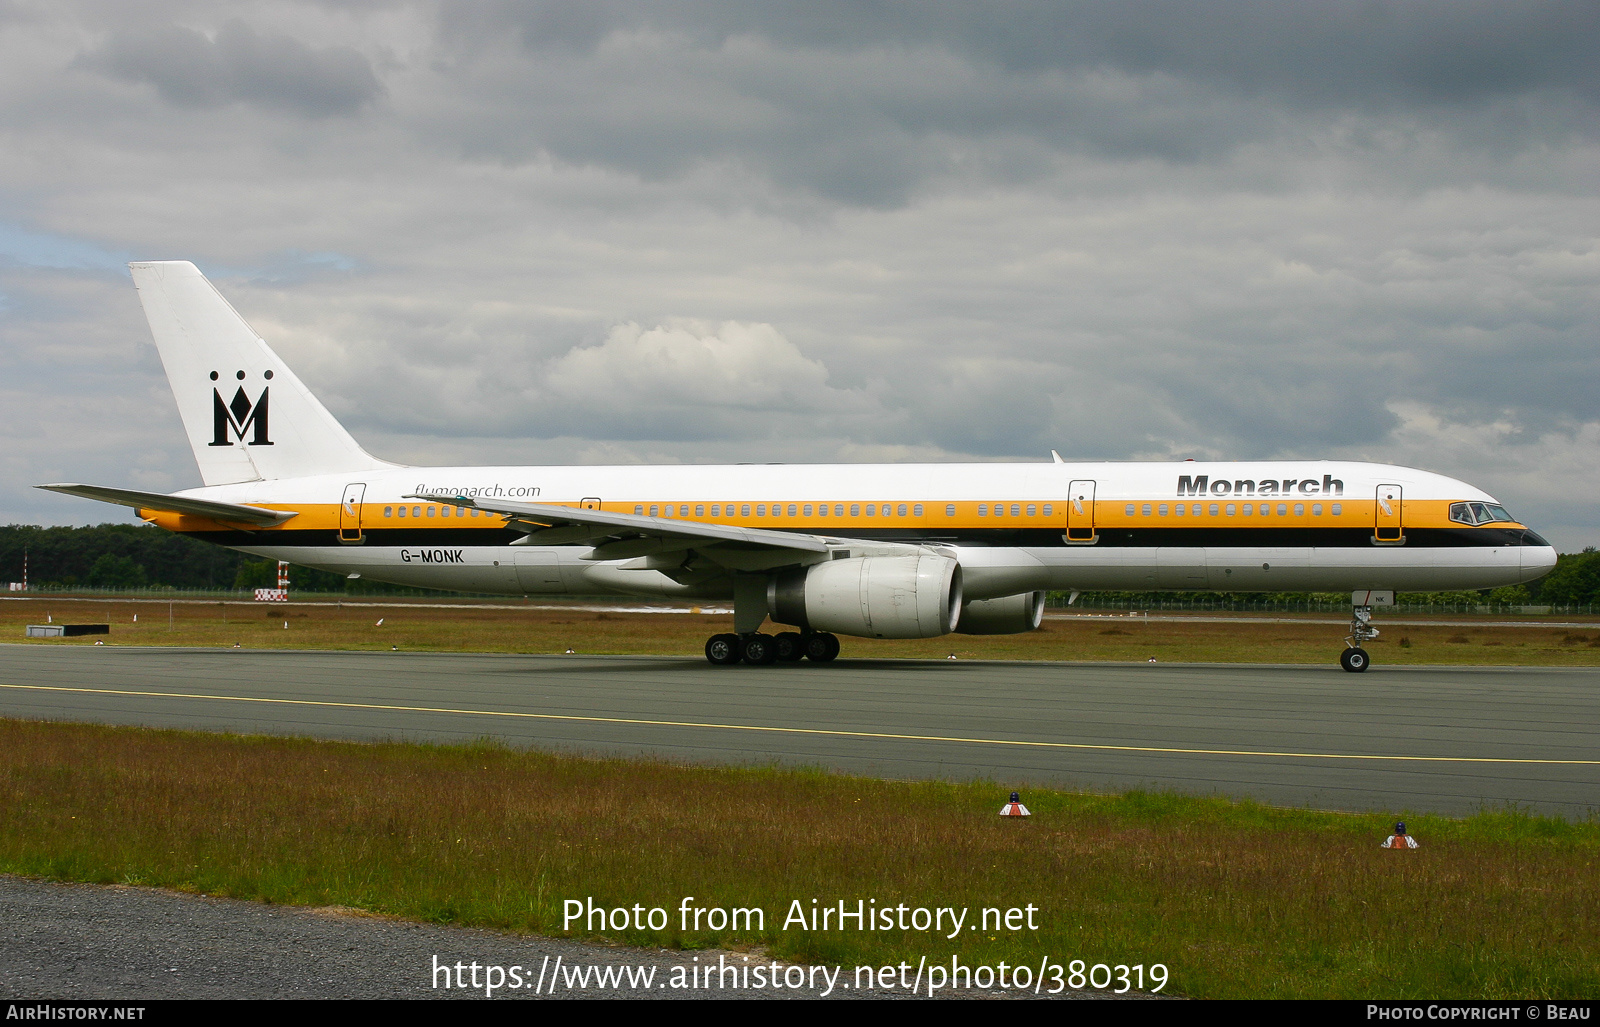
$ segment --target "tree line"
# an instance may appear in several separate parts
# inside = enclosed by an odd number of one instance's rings
[[[50,589],[90,588],[240,590],[277,586],[277,564],[149,525],[106,524],[80,527],[45,527],[25,525],[0,526],[0,581],[23,582],[25,560],[30,587]],[[293,591],[421,595],[433,591],[355,579],[336,573],[296,566],[290,570]]]
[[[30,585],[48,588],[164,588],[226,590],[276,586],[277,564],[148,525],[104,524],[84,527],[45,527],[21,525],[0,526],[0,581],[22,582],[25,553]],[[1492,590],[1399,594],[1396,601],[1432,605],[1600,605],[1600,553],[1591,545],[1580,553],[1559,555],[1557,567],[1540,581]],[[344,577],[340,574],[296,566],[291,570],[292,588],[299,591],[363,594],[428,594],[432,591]],[[1084,592],[1082,599],[1097,604],[1153,605],[1175,598],[1171,592]],[[1312,594],[1258,593],[1222,593],[1219,597],[1229,601],[1266,603],[1345,600],[1343,592],[1327,598]]]

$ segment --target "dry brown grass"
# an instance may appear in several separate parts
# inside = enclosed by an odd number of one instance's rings
[[[763,946],[781,957],[852,965],[960,957],[967,963],[1070,961],[1168,965],[1174,994],[1224,997],[1576,997],[1593,995],[1600,980],[1600,826],[1494,813],[1462,821],[1408,816],[1424,847],[1399,854],[1378,849],[1387,821],[1144,793],[1107,797],[1038,791],[1023,796],[1036,815],[1025,821],[995,816],[1003,796],[996,786],[882,782],[809,772],[719,769],[514,752],[492,746],[369,745],[0,720],[0,870],[66,879],[155,885],[283,903],[349,907],[429,920],[559,935],[562,899],[592,896],[602,905],[675,908],[685,895],[702,904],[764,908],[763,932],[605,932],[621,943],[682,946]],[[791,899],[913,906],[1041,907],[1039,932],[970,931],[953,940],[911,932],[806,934],[779,929]]]
[[[173,604],[170,629],[167,604],[43,600],[0,603],[0,633],[22,642],[24,624],[43,622],[48,611],[58,621],[110,621],[113,629],[105,644],[327,649],[382,649],[540,653],[587,653],[699,656],[708,635],[732,628],[729,615],[626,613],[577,609],[492,609],[481,603],[434,610],[417,604],[382,607],[351,607],[328,603],[287,605],[243,603]],[[1106,616],[1077,619],[1047,619],[1039,632],[1006,636],[951,635],[927,640],[843,639],[842,658],[997,659],[1162,662],[1332,663],[1343,646],[1344,626],[1307,619],[1219,623],[1193,618],[1169,622]],[[1401,630],[1391,629],[1368,647],[1378,664],[1600,666],[1600,645],[1560,627],[1483,627],[1466,617],[1448,627],[1404,626],[1408,646],[1400,646]],[[95,638],[33,640],[36,645],[93,645]]]

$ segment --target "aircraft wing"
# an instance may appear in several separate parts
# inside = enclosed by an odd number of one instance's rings
[[[279,524],[297,516],[298,512],[270,510],[259,507],[115,488],[72,483],[58,483],[35,486],[44,490],[135,508],[197,516],[219,521],[268,526]]]
[[[403,497],[499,513],[531,529],[529,541],[535,544],[559,544],[564,542],[591,541],[616,536],[638,536],[651,538],[696,540],[705,543],[742,543],[752,546],[825,554],[829,547],[823,539],[813,535],[602,511],[568,506],[518,503],[458,496],[417,494]]]

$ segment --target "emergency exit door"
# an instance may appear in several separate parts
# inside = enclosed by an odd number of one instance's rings
[[[1075,480],[1070,483],[1067,507],[1067,532],[1064,540],[1070,543],[1093,543],[1097,541],[1094,518],[1095,496],[1096,481],[1090,480]]]

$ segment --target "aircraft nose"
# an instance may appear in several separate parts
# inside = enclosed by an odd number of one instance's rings
[[[1521,546],[1521,568],[1527,579],[1542,576],[1554,569],[1557,563],[1557,554],[1552,546]]]

